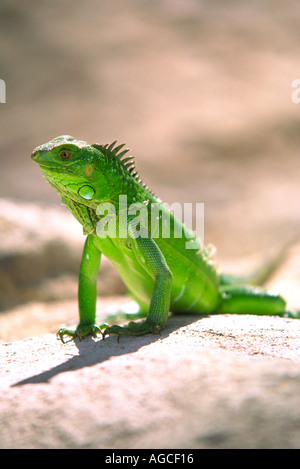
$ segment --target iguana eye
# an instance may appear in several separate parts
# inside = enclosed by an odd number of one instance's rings
[[[63,150],[64,151],[61,151],[59,155],[60,155],[61,158],[65,160],[69,158],[71,154],[71,152]]]

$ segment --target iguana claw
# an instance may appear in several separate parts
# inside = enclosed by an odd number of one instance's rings
[[[82,339],[89,335],[95,337],[100,333],[103,338],[103,333],[101,329],[98,325],[89,323],[87,324],[79,324],[76,330],[72,330],[63,328],[59,329],[59,330],[56,335],[63,343],[65,343],[64,338],[65,335],[71,337],[71,341],[78,337],[80,341]]]
[[[138,323],[134,322],[130,322],[129,324],[125,326],[113,325],[106,328],[103,333],[103,340],[106,335],[114,334],[118,335],[118,341],[121,336],[139,336],[144,335],[148,333],[159,333],[162,327],[161,325],[148,322],[146,319],[145,321]]]

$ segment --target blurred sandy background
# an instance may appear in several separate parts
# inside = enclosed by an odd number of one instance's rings
[[[127,143],[136,157],[138,169],[144,181],[166,202],[205,202],[205,242],[217,245],[219,260],[234,262],[239,259],[254,256],[262,258],[292,240],[299,239],[300,106],[291,101],[292,81],[300,76],[299,32],[300,16],[299,1],[255,0],[251,1],[183,0],[89,0],[9,1],[2,0],[0,4],[0,78],[6,81],[6,104],[0,104],[0,197],[21,204],[28,202],[65,211],[55,193],[42,178],[39,169],[30,159],[32,148],[58,135],[68,134],[91,142],[107,143],[116,139]],[[11,231],[7,229],[1,236],[8,240]]]

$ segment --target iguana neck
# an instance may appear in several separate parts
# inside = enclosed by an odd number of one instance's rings
[[[97,214],[97,209],[101,203],[109,203],[113,205],[115,210],[116,216],[118,217],[121,210],[128,210],[128,208],[134,204],[142,203],[148,205],[159,200],[150,192],[145,188],[133,180],[126,183],[126,187],[123,187],[123,194],[118,193],[109,198],[101,202],[95,201],[78,201],[79,197],[74,198],[61,191],[54,181],[49,181],[62,198],[62,202],[68,209],[80,224],[82,225],[84,234],[96,234],[96,228],[100,218]],[[123,207],[125,203],[127,207]]]

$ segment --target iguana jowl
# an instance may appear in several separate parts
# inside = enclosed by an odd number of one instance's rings
[[[168,213],[170,224],[170,236],[166,237],[162,236],[162,213],[167,210],[160,201],[141,180],[136,170],[133,158],[123,149],[124,145],[117,146],[115,141],[112,145],[89,144],[64,134],[34,149],[31,157],[39,166],[45,178],[61,197],[63,202],[83,227],[83,231],[87,236],[80,265],[78,296],[80,321],[76,330],[59,329],[58,334],[62,340],[64,335],[83,337],[101,332],[100,327],[95,324],[97,287],[97,277],[102,254],[109,258],[115,266],[132,296],[138,304],[141,315],[148,317],[142,322],[131,322],[126,326],[113,325],[105,329],[104,334],[137,335],[160,331],[164,326],[169,313],[227,313],[284,315],[285,302],[281,296],[267,292],[266,290],[241,284],[241,279],[219,275],[207,249],[195,243],[194,249],[187,249],[187,242],[193,239],[193,234],[188,232],[172,214]],[[140,223],[138,237],[132,223],[134,216],[127,213],[125,219],[119,196],[127,196],[127,206],[140,203],[147,209],[147,224]],[[108,236],[97,236],[97,227],[101,218],[98,207],[105,203],[113,207],[115,218],[112,225],[115,229],[113,235],[108,231]],[[155,204],[159,204],[158,230],[153,237],[151,231],[151,209]],[[182,233],[182,237],[174,237],[174,231],[179,229]]]

